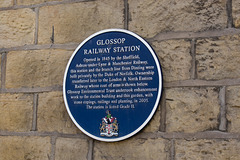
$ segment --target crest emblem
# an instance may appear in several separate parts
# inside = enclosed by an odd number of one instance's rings
[[[107,110],[106,113],[107,115],[103,118],[102,119],[102,123],[100,125],[100,135],[103,136],[111,137],[114,136],[118,136],[118,127],[117,118],[113,117],[112,116],[109,110]]]

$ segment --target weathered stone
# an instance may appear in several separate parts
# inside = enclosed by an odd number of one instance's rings
[[[34,43],[35,23],[35,13],[33,10],[29,9],[17,9],[19,10],[14,10],[0,11],[0,20],[1,18],[0,25],[0,48],[5,48],[17,46],[20,46],[28,44],[32,44]]]
[[[218,116],[220,108],[218,97],[218,91],[216,88],[207,88],[175,88],[166,90],[166,132],[196,132],[215,129],[218,127]]]
[[[160,32],[173,31],[200,31],[212,29],[222,29],[226,27],[227,23],[226,5],[226,0],[206,0],[202,1],[198,0],[187,0],[179,2],[178,0],[163,0],[159,1],[151,0],[129,0],[130,20],[129,25],[129,29],[143,36],[148,38],[153,37]]]
[[[155,42],[153,43],[153,47],[155,50],[160,60],[161,65],[163,74],[163,80],[167,82],[173,81],[190,79],[190,74],[191,64],[192,58],[190,54],[190,42],[189,42],[182,40],[170,40],[166,41],[160,42]]]
[[[2,65],[2,54],[0,54],[0,66]],[[2,67],[0,67],[0,79],[1,79],[1,75],[2,73],[1,74],[2,70]],[[1,86],[2,82],[2,80],[1,80],[0,81],[0,86]],[[1,87],[0,87],[0,88],[1,88]]]
[[[233,21],[234,25],[236,28],[240,28],[240,1],[236,0],[233,0],[232,3],[232,10],[233,14],[232,12],[233,17]]]
[[[58,1],[64,1],[62,0],[17,0],[17,5],[30,5],[43,3],[47,2]]]
[[[1,0],[0,7],[8,7],[13,6],[13,0]]]
[[[228,131],[231,132],[240,132],[240,86],[233,86],[231,87],[227,87],[226,97],[227,111],[228,127]]]
[[[240,158],[239,152],[240,146],[240,144],[238,140],[199,140],[195,141],[177,140],[175,144],[176,144],[175,149],[175,159],[177,160],[188,159],[201,160],[205,159],[218,160],[228,160],[226,159],[233,160],[239,160]]]
[[[9,52],[7,56],[6,77],[6,88],[10,88],[31,87],[45,87],[57,85],[62,85],[63,78],[65,69],[68,61],[73,51],[59,50],[32,50],[30,51],[17,51]]]
[[[19,132],[26,131],[30,131],[32,123],[32,118],[33,112],[32,107],[33,109],[33,95],[27,94],[0,94],[0,130],[9,131],[15,131]]]
[[[87,160],[88,148],[88,141],[84,139],[79,139],[73,138],[75,139],[67,138],[58,138],[56,142],[56,147],[55,160]]]
[[[199,79],[210,80],[215,80],[233,78],[240,78],[240,72],[239,68],[240,58],[240,44],[239,46],[240,40],[240,35],[235,35],[233,36],[227,36],[216,38],[209,39],[205,39],[197,41],[196,55],[197,65],[197,74]]]
[[[108,28],[123,28],[123,1],[103,0],[105,1],[97,1],[68,4],[51,6],[41,7],[39,13],[39,38],[38,42],[41,44],[46,43],[63,43],[74,42],[79,43],[92,34],[97,31]]]
[[[130,139],[126,141],[124,141],[112,143],[107,144],[102,142],[98,142],[98,141],[94,143],[94,159],[100,160],[117,159],[121,159],[142,160],[157,160],[155,159],[161,160],[165,160],[169,159],[169,145],[167,140],[162,139],[158,138],[160,139]]]
[[[63,97],[62,92],[48,92],[50,93],[45,93],[39,94],[38,111],[38,117],[37,122],[38,131],[43,131],[52,132],[56,131],[60,133],[66,133],[73,134],[80,133],[80,131],[74,124],[71,120],[69,115],[68,114],[63,101]]]
[[[47,157],[49,156],[51,152],[51,148],[50,139],[49,137],[21,137],[7,136],[1,137],[0,135],[0,159],[3,160],[46,160],[50,159]]]

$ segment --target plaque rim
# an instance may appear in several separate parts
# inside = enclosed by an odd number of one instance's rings
[[[136,134],[146,126],[150,121],[153,117],[159,105],[162,94],[163,78],[161,66],[159,59],[158,60],[157,55],[153,49],[149,44],[148,42],[138,35],[137,34],[125,29],[112,28],[110,29],[105,29],[97,32],[89,36],[81,42],[72,54],[67,64],[64,75],[63,82],[63,95],[65,107],[68,113],[68,114],[73,122],[81,132],[94,139],[105,142],[115,142],[119,141],[124,140],[131,137]],[[80,126],[73,116],[69,108],[69,107],[66,96],[66,84],[67,74],[69,70],[69,67],[73,59],[80,48],[87,42],[91,39],[96,36],[108,32],[121,32],[126,33],[136,38],[144,44],[148,49],[153,57],[154,60],[157,67],[157,69],[159,76],[159,83],[157,97],[153,108],[151,112],[146,119],[137,129],[130,133],[124,136],[115,138],[103,138],[93,135]]]

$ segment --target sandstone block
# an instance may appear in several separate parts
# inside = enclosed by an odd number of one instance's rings
[[[228,131],[231,132],[240,132],[240,97],[240,86],[230,86],[232,87],[227,87],[226,97],[227,111],[228,127]]]
[[[100,30],[110,28],[123,28],[123,1],[117,1],[106,0],[102,1],[94,1],[60,5],[41,7],[39,13],[39,31],[38,40],[39,44],[50,43],[63,43],[74,42],[79,43],[92,34]]]
[[[7,136],[3,136],[5,137],[0,137],[0,159],[3,160],[31,160],[46,160],[50,159],[47,157],[49,156],[51,152],[51,148],[50,139],[49,137],[19,137]]]
[[[14,131],[18,132],[29,131],[31,130],[33,111],[33,95],[27,94],[0,94],[0,130],[9,131]]]
[[[13,6],[13,0],[1,0],[0,7],[8,7]]]
[[[10,88],[31,87],[45,87],[57,85],[62,85],[63,78],[66,66],[69,59],[73,51],[60,50],[56,50],[41,50],[21,51],[17,51],[9,52],[7,56],[6,75],[6,88]]]
[[[203,140],[192,141],[180,140],[176,141],[175,152],[175,159],[177,160],[188,159],[201,160],[205,159],[218,160],[228,160],[226,159],[236,160],[240,159],[239,151],[240,147],[239,141],[237,140],[207,140],[203,139]]]
[[[182,40],[167,40],[169,41],[155,42],[153,43],[153,47],[160,60],[161,65],[163,74],[163,80],[167,82],[173,81],[190,79],[190,74],[191,64],[192,58],[190,54],[190,42],[189,42]]]
[[[148,38],[153,37],[160,32],[173,31],[191,31],[195,32],[200,31],[212,29],[221,29],[225,28],[227,24],[226,5],[226,0],[220,0],[212,1],[214,0],[197,1],[187,0],[179,2],[178,0],[171,0],[173,1],[165,0],[158,1],[152,0],[129,0],[130,19],[129,25],[129,29],[143,36]]]
[[[175,88],[166,90],[166,132],[198,132],[208,130],[216,129],[218,126],[218,116],[220,108],[218,97],[218,89],[210,87],[208,88]]]
[[[107,144],[102,142],[96,141],[94,145],[94,159],[102,160],[115,159],[122,159],[141,160],[157,160],[155,159],[161,160],[165,160],[169,159],[169,143],[167,140],[161,139],[135,139],[131,138],[131,139],[119,142],[109,143]]]
[[[87,160],[88,148],[88,141],[84,139],[79,139],[73,138],[75,139],[67,138],[58,138],[56,142],[56,147],[55,160]]]
[[[17,0],[17,5],[30,5],[43,3],[47,2],[56,1],[64,1],[62,0]]]
[[[60,133],[66,133],[73,134],[80,133],[80,131],[74,124],[71,120],[68,114],[63,101],[63,97],[62,92],[50,92],[48,93],[43,93],[39,94],[38,111],[38,117],[37,121],[38,131],[42,132],[46,131],[48,132],[52,132],[56,131]]]
[[[10,10],[4,11],[0,11],[0,20],[1,18],[0,25],[0,48],[5,48],[17,46],[20,46],[28,44],[32,44],[34,43],[35,23],[35,12],[31,9],[29,9],[25,8],[27,9]]]
[[[216,38],[199,40],[197,43],[196,53],[197,67],[197,74],[199,79],[211,80],[215,80],[233,78],[239,78],[240,76],[239,64],[240,62],[240,45],[239,47],[240,39],[240,35],[236,35],[232,36],[227,36]]]
[[[233,1],[232,2],[232,9],[233,21],[234,25],[236,28],[240,28],[240,1],[235,0]]]

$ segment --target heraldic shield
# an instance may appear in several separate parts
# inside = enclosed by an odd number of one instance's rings
[[[109,110],[107,110],[106,113],[107,115],[103,118],[102,119],[102,123],[100,125],[100,135],[103,136],[111,137],[114,136],[118,136],[118,127],[117,118],[113,117],[112,116]]]

